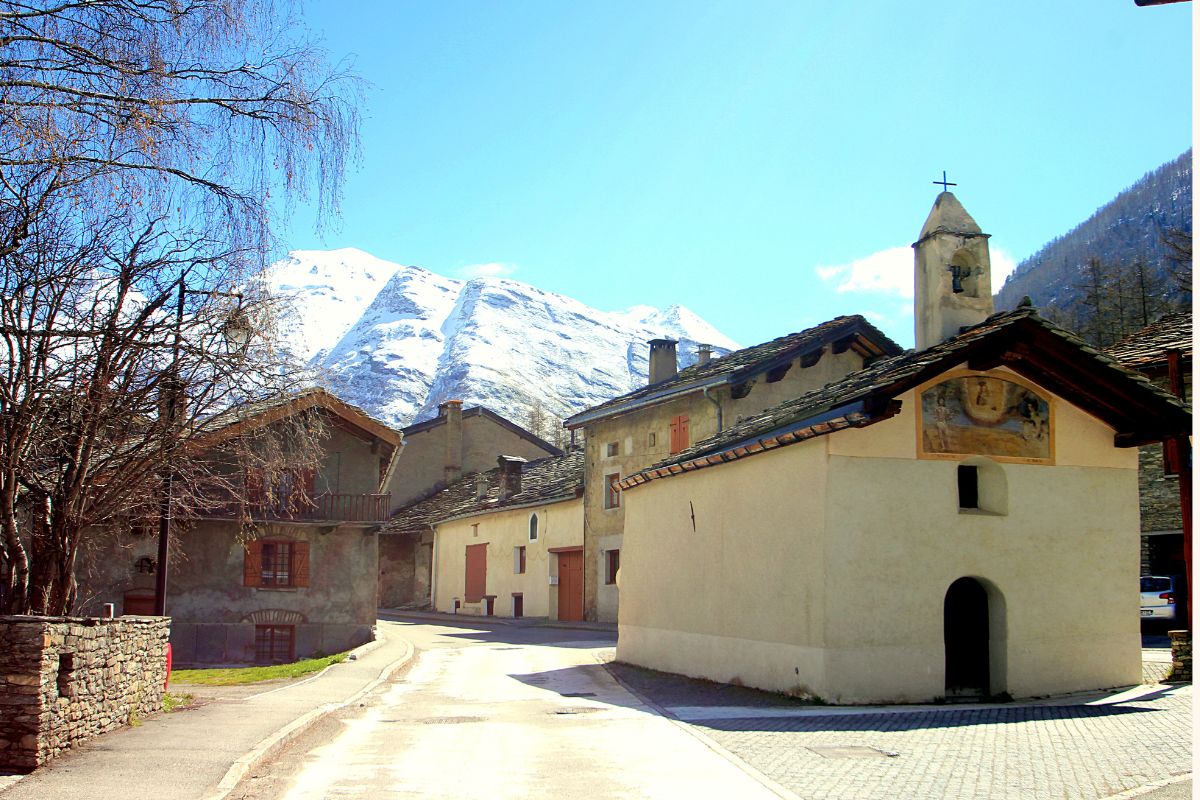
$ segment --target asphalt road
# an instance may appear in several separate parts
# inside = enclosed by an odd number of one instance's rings
[[[590,798],[703,797],[765,798],[778,796],[749,772],[680,725],[655,713],[613,679],[599,661],[615,645],[610,636],[592,631],[506,627],[472,628],[414,623],[398,631],[418,647],[419,657],[402,678],[364,702],[363,706],[315,728],[248,779],[233,796],[245,800],[311,800],[342,797],[401,798],[423,797],[490,798],[586,797]]]

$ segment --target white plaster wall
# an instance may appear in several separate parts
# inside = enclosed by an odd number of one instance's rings
[[[525,616],[538,617],[552,616],[556,605],[555,589],[549,582],[556,560],[548,551],[552,548],[583,545],[583,504],[581,498],[548,505],[497,512],[445,523],[436,527],[434,544],[435,550],[434,603],[437,611],[451,612],[454,598],[463,599],[465,586],[465,554],[467,545],[487,544],[486,594],[496,596],[494,612],[498,616],[512,616],[512,593],[523,593]],[[513,549],[518,546],[526,546],[526,570],[524,574],[514,573]],[[538,540],[529,541],[529,518],[534,512],[539,515]],[[485,613],[484,603],[460,607],[460,613]],[[472,524],[478,524],[478,536]]]
[[[821,654],[824,612],[824,567],[825,441],[816,440],[676,478],[653,481],[626,493],[626,523],[620,580],[621,602],[617,659],[631,663],[721,681],[807,692],[823,673]]]

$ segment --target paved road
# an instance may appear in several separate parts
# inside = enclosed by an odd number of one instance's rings
[[[613,638],[590,631],[493,627],[477,629],[415,623],[400,630],[421,652],[406,676],[335,727],[315,731],[274,767],[275,773],[290,775],[290,781],[248,781],[240,797],[285,797],[291,800],[361,796],[373,798],[510,798],[585,797],[589,798],[690,797],[770,798],[778,796],[684,727],[655,713],[614,680],[599,660],[612,654]],[[325,744],[319,737],[333,735]]]

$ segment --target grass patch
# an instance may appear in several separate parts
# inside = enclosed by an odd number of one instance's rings
[[[189,706],[193,700],[193,695],[186,693],[177,693],[165,692],[163,698],[163,711],[169,713],[180,708]]]
[[[287,664],[238,668],[221,668],[173,670],[171,677],[171,683],[220,686],[248,684],[271,680],[296,678],[322,670],[332,664],[344,661],[348,653],[342,653],[320,658],[306,659]]]

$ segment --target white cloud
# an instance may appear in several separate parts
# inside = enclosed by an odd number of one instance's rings
[[[890,294],[910,299],[914,297],[914,259],[912,247],[901,246],[883,250],[845,264],[833,266],[818,266],[815,271],[819,278],[828,284],[832,284],[836,292],[870,292]],[[1000,247],[990,247],[993,292],[998,291],[1007,277],[1015,270],[1016,263],[1012,256]]]
[[[880,251],[846,264],[833,266],[817,266],[816,273],[824,282],[832,284],[837,292],[879,292],[909,298],[914,297],[913,268],[913,250],[906,245]]]
[[[460,276],[466,278],[505,277],[512,275],[517,269],[516,265],[497,262],[491,262],[465,266],[457,271]]]

